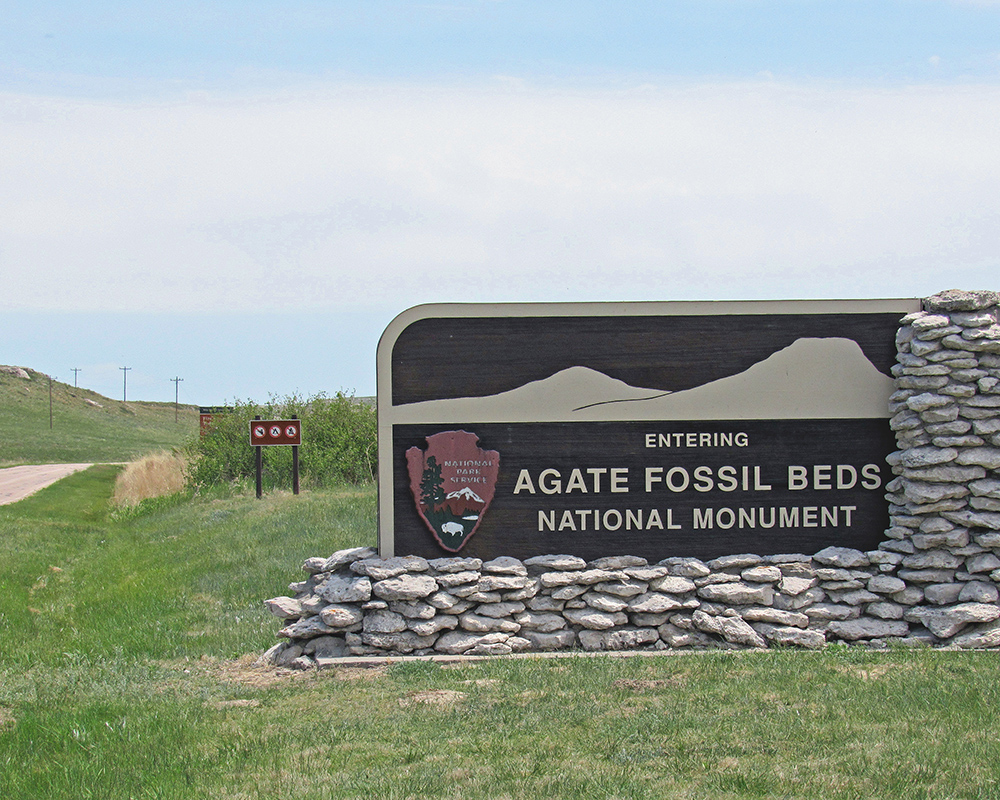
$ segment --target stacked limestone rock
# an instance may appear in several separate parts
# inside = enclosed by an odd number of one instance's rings
[[[887,485],[891,522],[886,541],[869,553],[834,546],[814,555],[732,555],[705,562],[692,558],[669,558],[654,565],[633,556],[607,557],[588,563],[571,555],[545,555],[522,561],[504,556],[485,563],[475,558],[424,559],[415,556],[381,559],[369,547],[347,550],[305,562],[308,579],[289,586],[295,596],[266,601],[272,612],[286,622],[278,635],[287,640],[268,651],[269,661],[305,668],[347,655],[444,654],[504,654],[523,651],[697,648],[756,648],[777,645],[817,648],[836,640],[880,645],[890,641],[966,647],[1000,647],[1000,333],[997,293],[952,291],[925,300],[924,311],[903,318],[897,341],[897,387],[891,409],[899,450],[888,459],[897,477]]]
[[[506,556],[484,563],[479,559],[458,557],[429,560],[414,556],[380,559],[368,548],[340,551],[327,558],[309,559],[303,566],[310,577],[290,587],[297,595],[266,601],[272,612],[287,621],[278,634],[289,642],[273,647],[267,657],[275,663],[306,667],[346,655],[505,654],[524,651],[696,648],[761,648],[773,644],[817,648],[834,639],[849,641],[908,637],[911,626],[894,611],[907,588],[903,580],[889,575],[903,559],[903,554],[830,547],[812,557],[801,554],[771,556],[735,555],[704,562],[694,558],[670,558],[650,567],[644,559],[630,556],[604,558],[588,563],[571,555],[545,555],[520,561]],[[916,638],[933,641],[926,632]]]
[[[924,300],[922,311],[903,318],[897,338],[897,389],[890,402],[899,450],[888,458],[897,477],[888,485],[891,525],[881,549],[902,556],[895,575],[908,585],[899,602],[904,620],[928,627],[938,640],[946,640],[969,623],[988,623],[997,618],[998,583],[1000,579],[1000,332],[997,293],[948,291]],[[1000,623],[964,629],[957,643],[967,646],[1000,646]]]

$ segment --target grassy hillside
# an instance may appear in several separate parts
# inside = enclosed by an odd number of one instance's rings
[[[107,398],[95,392],[56,381],[52,385],[52,430],[49,426],[49,377],[41,373],[26,369],[28,379],[0,371],[0,467],[18,464],[127,461],[150,451],[179,445],[194,437],[198,424],[198,408],[182,405],[176,423],[173,403],[130,402],[125,403]]]

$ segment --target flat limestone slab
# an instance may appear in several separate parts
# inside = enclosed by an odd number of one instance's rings
[[[317,659],[318,669],[355,668],[378,668],[401,662],[428,662],[442,664],[469,663],[479,661],[504,659],[509,660],[577,658],[669,658],[687,656],[707,656],[724,652],[713,649],[695,649],[689,650],[668,649],[652,651],[593,651],[571,650],[567,651],[514,653],[500,656],[455,654],[371,656],[350,656]],[[925,649],[946,652],[968,652],[960,646],[945,646]],[[813,650],[800,649],[782,651],[804,657],[814,654]],[[723,651],[735,656],[762,652],[759,650]],[[1000,648],[985,648],[975,652],[993,653],[1000,657]],[[883,651],[873,650],[867,652],[878,653]]]
[[[31,465],[0,469],[0,505],[10,504],[23,499],[67,476],[76,472],[91,467],[92,463]]]

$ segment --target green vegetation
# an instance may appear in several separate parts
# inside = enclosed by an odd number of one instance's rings
[[[50,430],[49,377],[28,369],[26,378],[0,371],[0,467],[22,464],[131,461],[155,451],[185,450],[192,463],[191,486],[233,485],[246,489],[255,479],[254,450],[249,445],[249,422],[256,414],[267,420],[296,416],[303,421],[303,443],[299,449],[301,485],[308,488],[364,483],[374,480],[377,461],[375,405],[340,393],[303,398],[294,395],[259,405],[251,401],[235,402],[230,413],[215,414],[208,436],[199,436],[198,407],[182,406],[175,422],[175,409],[172,403],[130,402],[126,404],[58,381],[52,381],[52,426]],[[292,454],[290,447],[265,448],[263,477],[266,490],[291,488]]]
[[[259,501],[221,492],[198,496],[174,496],[169,502],[150,500],[124,513],[113,512],[109,502],[120,466],[100,465],[76,474],[20,502],[0,508],[0,651],[9,665],[62,664],[66,652],[89,658],[172,658],[210,654],[232,657],[270,644],[275,621],[260,604],[264,598],[284,593],[305,557],[363,542],[374,545],[374,493],[370,487],[304,493],[298,497],[278,491]]]
[[[992,798],[1000,795],[1000,686],[996,653],[891,650],[883,653],[842,646],[819,652],[713,653],[624,658],[501,659],[445,665],[397,661],[378,669],[341,668],[317,673],[292,673],[254,665],[255,656],[274,642],[279,622],[263,610],[261,600],[284,593],[304,558],[375,541],[373,485],[303,492],[273,492],[260,501],[217,490],[140,503],[125,514],[110,515],[108,502],[119,467],[103,466],[78,473],[19,503],[0,508],[0,794],[5,800],[167,798],[537,798]]]
[[[175,422],[175,410],[173,403],[127,402],[115,401],[91,391],[56,381],[52,383],[52,426],[50,430],[49,377],[27,369],[28,379],[0,372],[0,467],[23,464],[127,461],[152,450],[176,447],[188,441],[194,436],[198,426],[197,407],[180,406],[179,422]]]
[[[350,483],[371,482],[375,477],[377,461],[376,442],[376,411],[374,406],[338,392],[334,397],[319,395],[305,399],[293,396],[263,404],[237,402],[229,413],[215,415],[209,433],[194,444],[191,478],[194,485],[202,486],[229,483],[249,485],[255,478],[255,450],[248,445],[250,421],[256,416],[266,419],[288,419],[295,416],[302,421],[302,444],[299,449],[301,485],[307,487],[327,487]],[[263,486],[267,489],[292,487],[292,448],[284,447],[264,447]]]

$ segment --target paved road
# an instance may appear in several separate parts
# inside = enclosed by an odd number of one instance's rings
[[[28,496],[77,471],[91,467],[90,462],[80,464],[61,464],[22,466],[0,469],[0,505],[10,504]]]

